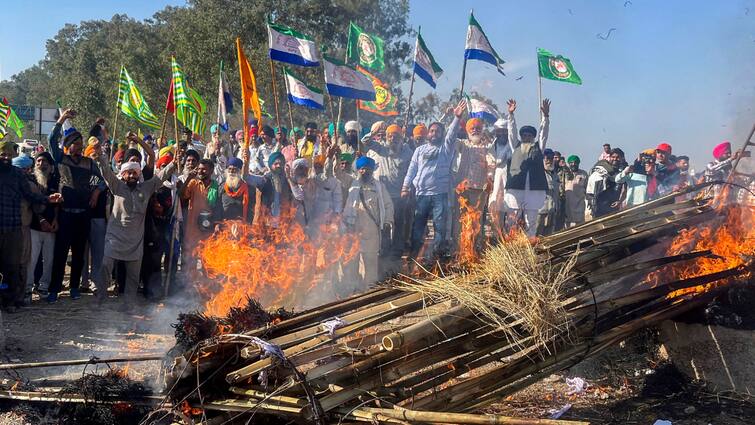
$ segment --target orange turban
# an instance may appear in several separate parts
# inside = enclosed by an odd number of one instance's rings
[[[481,127],[483,123],[481,119],[477,118],[470,118],[466,123],[466,124],[465,128],[468,133],[471,132],[472,128],[479,125]]]
[[[423,136],[421,137],[427,136],[428,132],[428,131],[427,127],[423,124],[419,124],[414,127],[413,132],[412,132],[414,137],[416,137]]]
[[[89,157],[95,152],[95,146],[94,144],[90,144],[85,148],[84,155],[84,156]]]
[[[313,157],[313,164],[316,165],[324,165],[326,161],[326,155],[320,154],[322,155],[317,155]]]
[[[398,125],[394,124],[392,124],[386,128],[386,134],[396,133],[400,133],[402,132],[402,128]]]

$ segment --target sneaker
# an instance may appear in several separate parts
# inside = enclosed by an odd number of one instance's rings
[[[58,300],[58,294],[54,292],[49,292],[46,298],[47,303],[50,304],[56,303]]]
[[[81,295],[79,289],[75,288],[72,288],[70,291],[70,296],[72,300],[77,300],[81,298]]]

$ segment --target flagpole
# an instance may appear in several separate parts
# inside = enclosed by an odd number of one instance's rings
[[[537,107],[540,112],[540,117],[542,120],[542,112],[541,108],[542,102],[542,79],[540,74],[539,59],[538,61],[538,103]]]
[[[289,92],[290,94],[290,89],[288,83],[288,79],[285,73],[285,68],[284,71],[284,82],[286,90],[286,103],[288,108],[288,112],[290,123],[290,130],[292,131],[294,127],[294,124],[292,114],[291,102],[288,98]]]
[[[162,139],[165,133],[165,128],[167,124],[168,112],[168,103],[170,99],[168,98],[166,101],[164,114],[164,118],[161,127],[160,136],[160,140]],[[171,93],[170,89],[168,94],[169,95],[165,97],[169,97]]]
[[[119,76],[117,80],[117,91],[118,93],[116,105],[114,123],[112,136],[111,138],[112,140],[110,152],[110,162],[112,163],[116,148],[115,144],[117,135],[117,126],[119,113],[118,112],[120,108],[120,70],[119,72]],[[121,69],[124,68],[122,64]]]
[[[329,107],[330,111],[331,121],[334,121],[334,108],[332,98],[330,94],[328,92],[328,97]]]
[[[415,71],[413,67],[410,83],[410,86],[408,98],[407,108],[404,125],[405,128],[408,128],[410,122],[411,116],[411,110],[412,106],[411,102],[413,94],[413,88],[415,80]],[[416,52],[418,41],[415,44],[415,59],[416,57]],[[418,37],[421,30],[421,25],[418,28]],[[462,85],[463,87],[463,82]]]
[[[464,98],[463,97],[465,81],[465,76],[467,63],[466,50],[466,45],[465,48],[465,53],[462,71],[461,83],[460,88],[460,99]],[[474,14],[473,13],[473,9],[470,9],[470,15]]]
[[[218,134],[219,136],[220,130],[221,112],[221,108],[220,101],[221,103],[220,94],[219,92],[218,102],[219,101],[217,112],[216,125],[216,134]],[[219,71],[219,88],[221,85],[222,79],[223,67],[224,63],[222,59],[221,59]]]
[[[279,132],[280,130],[280,117],[279,112],[278,101],[277,86],[275,80],[275,69],[272,58],[269,59],[270,64],[271,74],[272,86],[274,98],[274,103],[276,115],[276,122]]]

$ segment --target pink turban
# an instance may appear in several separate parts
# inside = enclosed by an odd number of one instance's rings
[[[718,159],[722,157],[727,151],[731,153],[731,146],[730,142],[726,141],[723,142],[715,146],[713,150],[713,155],[715,159]]]

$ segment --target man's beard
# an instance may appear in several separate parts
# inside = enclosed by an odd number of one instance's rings
[[[469,135],[469,140],[474,144],[480,144],[480,143],[482,139],[482,136],[479,134],[475,135]]]
[[[429,140],[431,144],[437,146],[441,144],[442,143],[442,139],[440,138],[432,138]]]
[[[359,178],[361,182],[366,183],[370,182],[372,179],[372,175],[370,174],[360,174]]]
[[[229,187],[234,188],[234,189],[239,187],[241,182],[240,174],[236,173],[226,173],[226,183]]]
[[[0,170],[4,170],[5,171],[9,170],[12,166],[12,163],[8,160],[0,160]]]
[[[305,135],[305,140],[309,142],[314,143],[316,141],[316,137],[315,136],[307,135],[306,137]]]
[[[351,135],[347,134],[346,137],[347,144],[352,147],[356,147],[358,144],[358,139],[357,135]]]
[[[138,182],[138,180],[126,180],[125,182],[128,187],[132,189],[133,189],[137,186]]]
[[[579,167],[580,166],[576,165],[574,166],[570,166],[569,169],[574,172],[578,171]]]
[[[34,176],[36,180],[37,183],[43,187],[47,187],[48,183],[49,176],[49,172],[41,170],[41,169],[35,167],[34,170]]]
[[[544,164],[544,169],[548,171],[553,171],[554,169],[554,164],[552,163],[550,164]]]

